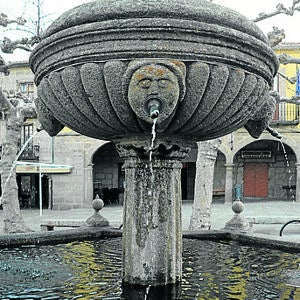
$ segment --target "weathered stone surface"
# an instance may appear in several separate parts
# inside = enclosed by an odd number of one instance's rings
[[[255,138],[258,138],[261,134],[268,126],[272,119],[276,108],[276,102],[274,98],[270,96],[268,96],[261,108],[245,125],[245,127],[251,136]]]
[[[251,228],[249,223],[248,221],[243,215],[239,214],[235,214],[233,218],[229,221],[226,224],[224,229],[227,230],[231,231],[235,231],[243,233],[248,233],[254,230]]]
[[[103,72],[104,64],[94,63],[87,63],[82,65],[80,69],[80,77],[82,81],[83,87],[87,95],[90,102],[98,117],[97,121],[101,123],[100,127],[103,128],[103,131],[107,131],[111,133],[116,134],[116,132],[125,132],[126,128],[125,127],[116,116],[116,114],[114,110],[106,89],[106,86]]]
[[[182,261],[181,259],[182,245],[181,212],[181,164],[179,160],[180,154],[183,158],[189,151],[183,148],[181,152],[178,146],[173,149],[175,153],[171,150],[166,152],[161,152],[159,148],[155,149],[153,160],[151,161],[142,154],[141,147],[134,148],[134,143],[129,145],[123,144],[117,144],[117,148],[121,156],[125,158],[125,186],[124,209],[123,240],[123,281],[132,284],[144,284],[159,285],[178,282],[181,278]],[[162,159],[156,159],[159,155]]]
[[[92,227],[105,227],[109,226],[109,221],[105,218],[98,212],[95,212],[94,214],[85,221],[86,225]]]
[[[63,125],[54,117],[49,109],[44,104],[42,100],[40,99],[35,98],[35,103],[37,110],[37,115],[40,122],[43,128],[44,129],[48,132],[50,136],[54,136],[60,132],[63,129],[64,125]]]
[[[189,121],[192,116],[202,100],[203,95],[206,89],[210,74],[210,69],[208,64],[199,62],[195,62],[190,65],[187,71],[186,80],[189,85],[189,87],[186,91],[185,101],[182,101],[179,105],[176,115],[167,131],[167,132],[171,133],[175,132]]]
[[[104,201],[101,199],[100,199],[98,195],[97,195],[95,199],[92,202],[92,206],[95,211],[93,215],[86,220],[85,223],[87,226],[94,227],[104,227],[109,226],[109,221],[100,214],[100,210],[104,207]]]
[[[232,209],[235,214],[234,214],[233,218],[226,223],[224,229],[227,230],[236,232],[247,233],[248,233],[254,230],[253,229],[250,225],[249,221],[244,216],[242,213],[244,208],[242,201],[239,198],[232,203]]]
[[[174,283],[181,279],[181,203],[180,160],[188,153],[191,143],[223,136],[243,126],[251,119],[255,119],[258,112],[268,100],[268,93],[278,66],[278,62],[263,33],[251,22],[236,12],[203,0],[121,0],[110,2],[98,0],[80,6],[65,13],[52,24],[45,33],[43,39],[31,55],[30,62],[38,88],[42,119],[49,134],[55,134],[59,122],[84,135],[115,142],[120,155],[125,161],[125,190],[123,280],[130,284],[143,284],[152,285]],[[52,116],[54,124],[49,126]]]
[[[42,41],[33,52],[30,62],[34,72],[43,104],[59,122],[85,135],[108,140],[135,134],[143,135],[150,130],[149,122],[140,117],[127,100],[127,89],[131,79],[127,76],[132,65],[141,65],[147,59],[159,64],[163,61],[185,66],[187,76],[184,82],[178,79],[179,93],[185,97],[173,109],[172,113],[168,113],[168,118],[161,118],[161,124],[158,129],[161,136],[175,133],[179,136],[188,136],[196,141],[209,139],[224,135],[245,125],[249,119],[253,118],[268,99],[268,90],[278,66],[277,60],[264,35],[254,24],[236,12],[205,1],[169,1],[143,0],[137,1],[127,0],[108,5],[105,1],[96,1],[82,5],[67,12],[52,24],[46,32]]]
[[[75,61],[90,60],[100,55],[102,59],[112,59],[144,57],[159,58],[165,57],[188,60],[202,60],[217,62],[228,62],[233,63],[237,66],[241,64],[246,65],[249,70],[259,68],[262,75],[268,77],[269,70],[274,68],[273,63],[267,60],[274,57],[272,50],[266,46],[267,40],[257,26],[235,11],[204,1],[191,0],[183,2],[178,0],[174,1],[159,1],[153,0],[141,1],[128,0],[126,1],[116,1],[113,6],[105,1],[96,1],[85,4],[67,12],[54,22],[45,33],[43,44],[51,47],[46,51],[53,54],[46,60],[53,62],[47,66],[46,61],[36,60],[43,64],[43,68],[50,69],[61,64],[62,60]],[[62,45],[65,43],[70,44],[78,50],[72,53]],[[84,35],[89,32],[88,43]],[[67,41],[61,40],[65,36],[69,36]],[[56,40],[56,44],[51,44],[52,40]],[[256,63],[261,60],[264,64]],[[78,40],[75,44],[73,39]]]
[[[123,62],[119,61],[108,61],[104,66],[104,71],[106,87],[108,92],[109,98],[116,114],[118,118],[125,127],[127,131],[132,132],[140,132],[141,130],[135,119],[134,113],[127,104],[122,91],[122,80],[124,72],[127,68],[127,64]]]
[[[140,108],[137,101],[134,105],[123,95],[131,82],[123,62],[114,62],[105,64],[106,73],[104,75],[100,64],[84,64],[81,68],[67,67],[61,72],[54,72],[42,80],[38,89],[41,103],[40,107],[47,107],[47,111],[54,116],[60,123],[64,124],[78,132],[88,136],[104,139],[115,139],[121,136],[129,136],[133,134],[143,135],[151,130],[150,119],[147,115],[146,102],[141,100]],[[159,134],[163,136],[173,134],[184,137],[189,136],[195,140],[205,140],[227,134],[247,123],[249,119],[254,118],[262,106],[270,102],[267,83],[262,79],[254,75],[250,75],[241,70],[232,69],[223,65],[215,66],[198,62],[187,66],[187,77],[186,82],[178,79],[182,101],[176,102],[172,109],[168,109],[167,101],[163,100],[162,105],[161,117],[157,127]],[[162,65],[162,60],[152,60],[152,65]],[[121,64],[124,68],[122,78],[117,76],[121,68]],[[188,87],[186,93],[182,92],[186,83]],[[45,114],[42,109],[39,114],[46,119]],[[177,64],[184,64],[178,60]],[[146,61],[143,65],[150,63]],[[45,130],[50,126],[46,125]]]
[[[28,233],[6,234],[0,236],[0,246],[1,248],[21,246],[28,245],[43,245],[63,243],[68,243],[74,241],[79,241],[89,239],[95,239],[119,237],[122,236],[122,231],[109,227],[90,227],[82,226],[82,227],[71,229],[52,231],[44,231]]]

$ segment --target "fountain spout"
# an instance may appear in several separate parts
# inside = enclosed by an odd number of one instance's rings
[[[160,111],[160,101],[157,99],[151,99],[148,103],[149,117],[150,115],[151,119],[155,119],[158,118]]]
[[[266,129],[271,135],[279,139],[283,138],[282,137],[277,130],[274,129],[269,126],[267,126]]]

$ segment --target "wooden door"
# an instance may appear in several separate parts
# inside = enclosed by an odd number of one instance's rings
[[[268,195],[268,164],[266,163],[245,163],[244,166],[244,197],[266,198]]]

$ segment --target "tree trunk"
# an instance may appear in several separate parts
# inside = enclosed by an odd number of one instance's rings
[[[209,229],[211,225],[210,221],[211,213],[211,208],[213,187],[214,171],[214,165],[216,160],[218,149],[222,140],[216,139],[203,142],[198,142],[198,153],[196,165],[196,170],[195,187],[193,209],[191,218],[190,223],[189,230],[193,231],[200,230],[205,230]]]
[[[21,214],[18,196],[18,188],[16,180],[16,171],[15,166],[13,166],[17,156],[18,150],[18,142],[20,138],[21,134],[21,130],[23,121],[20,116],[14,115],[10,115],[5,121],[6,123],[5,134],[2,147],[1,168],[2,201],[4,220],[4,232],[9,233],[19,233],[33,231],[26,226],[22,217]]]

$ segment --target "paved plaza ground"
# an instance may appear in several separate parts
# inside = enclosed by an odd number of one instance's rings
[[[288,201],[265,201],[261,202],[244,203],[244,216],[253,222],[254,234],[267,234],[279,238],[279,232],[284,223],[296,219],[300,219],[300,203]],[[93,214],[93,208],[90,209],[76,209],[60,211],[54,210],[42,210],[42,216],[40,210],[36,209],[28,210],[22,210],[22,214],[27,225],[36,232],[41,230],[40,224],[48,220],[65,220],[84,221]],[[225,225],[234,215],[231,205],[216,203],[212,204],[211,223],[211,230],[217,230],[222,229]],[[102,209],[101,214],[110,221],[110,226],[119,227],[122,223],[123,206],[107,206]],[[192,202],[184,202],[182,210],[182,220],[183,230],[188,230],[192,208]],[[283,236],[287,238],[300,240],[300,224],[291,224],[284,229]],[[1,209],[0,214],[0,226],[3,226],[3,212]],[[4,234],[2,227],[0,227],[0,233]],[[59,228],[54,229],[59,231]]]

